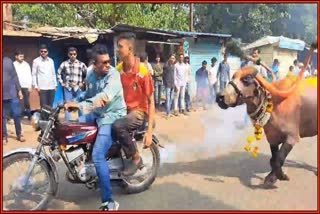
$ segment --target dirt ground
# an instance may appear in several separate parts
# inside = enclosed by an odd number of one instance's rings
[[[254,134],[252,126],[241,127],[244,117],[244,106],[227,110],[221,110],[216,105],[205,111],[192,112],[189,116],[172,117],[168,120],[164,118],[163,112],[157,113],[157,124],[155,132],[165,148],[161,150],[161,165],[157,179],[149,190],[139,194],[125,195],[117,185],[113,184],[113,191],[115,198],[120,204],[120,210],[316,210],[318,198],[317,159],[317,137],[302,139],[300,143],[295,146],[289,155],[283,169],[290,176],[290,181],[278,181],[275,189],[265,189],[262,185],[264,178],[270,171],[269,161],[270,153],[269,146],[265,139],[258,143],[260,149],[258,158],[252,157],[244,148],[247,136]],[[97,210],[100,205],[100,198],[99,191],[88,190],[82,185],[69,184],[64,177],[65,167],[58,162],[60,180],[58,196],[49,204],[49,210]],[[5,152],[22,147],[35,147],[37,135],[28,123],[24,121],[23,132],[28,142],[23,143],[17,142],[14,138],[14,125],[8,125],[9,135],[9,143],[3,147]]]

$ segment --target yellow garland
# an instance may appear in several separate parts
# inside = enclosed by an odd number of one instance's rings
[[[251,136],[250,135],[247,139],[247,145],[244,147],[245,151],[250,152],[254,158],[258,156],[259,147],[257,146],[253,146],[254,140],[259,141],[262,139],[263,135],[263,127],[257,124],[254,124],[255,131],[254,133],[255,137]],[[266,108],[266,112],[271,113],[273,110],[273,104],[271,100],[269,98]]]

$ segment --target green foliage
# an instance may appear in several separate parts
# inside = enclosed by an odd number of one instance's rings
[[[22,20],[24,16],[28,16],[32,26],[49,25],[60,27],[65,26],[85,26],[102,29],[109,28],[120,23],[144,27],[178,30],[188,30],[188,14],[185,5],[181,4],[100,4],[96,4],[13,4],[13,14],[16,21]]]
[[[280,36],[280,35],[287,36],[291,38],[299,38],[311,43],[317,33],[317,4],[194,4],[194,30],[200,32],[228,33],[236,37],[241,38],[243,42],[251,42],[267,35]],[[24,16],[28,16],[32,27],[42,26],[46,24],[59,27],[68,26],[86,26],[94,28],[105,29],[120,23],[144,27],[161,29],[176,30],[189,30],[189,4],[107,4],[97,3],[95,4],[13,4],[13,12],[14,20],[18,21],[22,20]]]
[[[236,37],[241,38],[243,42],[252,42],[262,37],[269,35],[278,36],[282,35],[292,38],[299,38],[311,43],[317,33],[317,8],[316,4],[197,4],[195,7],[195,28],[197,31],[223,33],[229,33]]]

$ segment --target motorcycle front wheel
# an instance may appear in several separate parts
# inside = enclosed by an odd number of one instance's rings
[[[143,149],[143,143],[141,142],[137,142],[136,145],[144,164],[144,167],[140,170],[138,170],[135,174],[131,176],[127,176],[123,177],[123,185],[125,192],[129,194],[142,192],[149,188],[155,180],[159,168],[160,162],[160,155],[159,150],[157,145],[153,143],[148,149]]]
[[[52,197],[55,183],[54,176],[53,172],[49,168],[47,162],[44,160],[38,160],[35,165],[31,174],[30,178],[26,182],[26,175],[29,167],[32,161],[33,155],[29,153],[17,153],[3,159],[3,204],[4,210],[41,210],[45,209],[48,203]]]

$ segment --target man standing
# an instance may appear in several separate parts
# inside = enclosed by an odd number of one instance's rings
[[[272,72],[273,72],[276,79],[274,80],[278,80],[279,78],[279,67],[280,63],[278,59],[274,59],[273,63],[271,67]],[[269,73],[268,72],[267,77],[268,82],[272,82],[272,75],[273,74]]]
[[[40,98],[40,104],[42,108],[45,105],[52,107],[53,105],[57,83],[55,69],[53,60],[49,57],[48,56],[48,49],[46,45],[41,45],[39,50],[40,56],[33,60],[32,70],[33,84],[34,88],[39,92]]]
[[[295,76],[299,76],[298,75],[300,71],[299,65],[299,61],[297,59],[295,60],[294,60],[293,64],[294,68],[293,73]]]
[[[252,66],[256,67],[256,68],[260,74],[261,74],[264,79],[267,79],[268,74],[266,69],[260,65],[257,65],[255,64],[251,61],[249,61],[247,65],[248,66]],[[254,48],[256,49],[253,49],[252,53],[252,57],[256,59],[259,59],[260,57],[260,53],[261,53],[259,49],[258,48]]]
[[[226,85],[229,80],[230,82],[230,67],[227,61],[227,54],[224,55],[224,59],[219,65],[217,75],[217,79],[219,80],[220,88],[220,92],[224,91]]]
[[[209,81],[210,99],[210,104],[214,103],[215,102],[215,98],[217,91],[217,68],[216,64],[217,60],[214,56],[211,60],[211,66],[208,72]]]
[[[156,108],[158,108],[160,107],[161,97],[162,88],[163,82],[162,78],[163,72],[163,66],[160,61],[160,57],[161,56],[157,55],[155,61],[156,59],[156,63],[154,65],[154,69],[153,67],[154,73],[153,77],[154,81],[155,93],[154,98],[155,96],[155,102]]]
[[[185,59],[185,63],[187,71],[186,76],[186,84],[185,95],[186,111],[189,112],[191,111],[191,88],[192,72],[190,62],[189,56],[185,56],[184,59]]]
[[[79,122],[96,123],[98,127],[98,133],[93,147],[92,158],[98,175],[101,194],[102,205],[100,208],[107,211],[118,210],[119,203],[113,200],[110,180],[109,169],[106,157],[107,153],[112,144],[112,136],[111,132],[112,128],[112,123],[116,120],[126,115],[126,109],[120,77],[119,73],[114,68],[110,66],[111,61],[106,47],[97,45],[93,49],[93,58],[94,60],[93,69],[86,78],[87,87],[85,92],[84,101],[79,103],[69,102],[65,103],[65,109],[74,108],[78,108],[84,115],[79,118]]]
[[[16,139],[21,142],[25,142],[25,140],[22,136],[21,131],[21,112],[19,99],[23,99],[23,96],[21,91],[21,87],[19,83],[18,77],[11,59],[7,57],[4,57],[3,60],[3,117],[2,124],[3,128],[2,132],[3,136],[3,144],[7,144],[8,140],[7,130],[6,123],[7,120],[6,117],[5,105],[8,105],[10,110],[12,111],[14,122],[16,134]]]
[[[179,56],[179,62],[175,64],[174,81],[175,88],[174,107],[174,115],[177,116],[178,116],[178,101],[180,102],[180,106],[181,106],[180,112],[186,115],[187,115],[187,112],[185,110],[185,92],[187,76],[187,68],[185,63],[184,62],[184,56],[185,55],[181,54]]]
[[[85,79],[87,71],[87,68],[85,64],[77,59],[77,49],[74,47],[69,47],[68,50],[68,54],[69,60],[62,62],[62,63],[59,68],[57,74],[58,80],[63,88],[64,96],[64,100],[65,102],[75,100],[73,99],[78,99],[81,94]],[[65,120],[70,120],[70,114],[67,110],[65,113]]]
[[[202,62],[202,66],[196,73],[197,91],[197,98],[202,104],[203,109],[205,110],[207,109],[206,105],[208,101],[209,84],[208,73],[207,68],[206,70],[207,62],[205,61]]]
[[[168,61],[164,66],[163,81],[165,87],[166,97],[166,109],[167,119],[169,119],[173,100],[174,98],[174,91],[175,87],[174,82],[175,61],[175,55],[173,54],[172,53]]]
[[[145,134],[143,141],[145,147],[149,147],[152,143],[153,127],[155,111],[153,91],[154,91],[153,83],[151,75],[143,63],[134,56],[135,50],[135,35],[132,33],[124,33],[119,35],[117,44],[118,46],[117,50],[122,62],[117,67],[117,69],[120,73],[124,96],[127,107],[128,113],[125,117],[118,119],[113,125],[113,131],[116,137],[123,146],[126,156],[132,158],[132,164],[125,169],[122,173],[126,176],[132,175],[139,169],[143,167],[142,159],[137,149],[132,140],[130,133],[129,132],[142,126],[145,120],[148,120],[148,128]]]
[[[24,60],[24,54],[21,50],[17,50],[15,54],[15,62],[13,63],[18,77],[21,88],[21,89],[23,96],[23,105],[21,116],[27,115],[29,121],[30,119],[31,121],[31,116],[30,101],[29,97],[32,87],[32,75],[30,65],[25,61]]]

